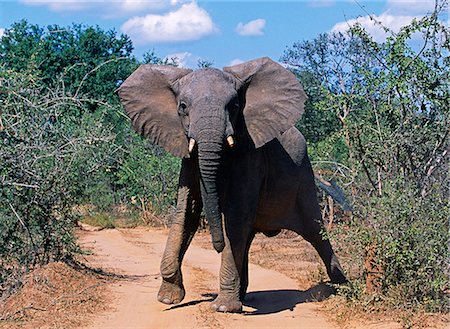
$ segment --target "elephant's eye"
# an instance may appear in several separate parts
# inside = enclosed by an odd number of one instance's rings
[[[182,116],[187,116],[188,114],[187,110],[187,106],[186,103],[182,102],[181,101],[178,107],[178,114]]]

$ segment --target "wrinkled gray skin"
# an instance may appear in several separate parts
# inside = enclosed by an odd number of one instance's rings
[[[181,265],[183,257],[198,227],[202,208],[209,223],[214,247],[222,256],[220,275],[220,293],[211,305],[213,309],[222,312],[238,312],[242,310],[242,303],[248,284],[248,250],[257,231],[273,237],[283,229],[295,231],[312,244],[322,258],[332,283],[344,283],[346,279],[329,242],[320,232],[324,229],[317,199],[314,178],[303,135],[293,126],[302,113],[306,97],[295,77],[281,66],[267,58],[263,58],[220,70],[214,69],[188,70],[167,66],[143,65],[119,88],[119,94],[136,130],[176,155],[183,157],[179,183],[176,217],[171,228],[161,264],[162,283],[158,296],[159,301],[166,304],[176,304],[183,300],[185,293],[182,280]],[[187,152],[189,139],[194,139],[196,143],[191,153]],[[233,137],[234,145],[230,146],[226,140],[229,135]]]

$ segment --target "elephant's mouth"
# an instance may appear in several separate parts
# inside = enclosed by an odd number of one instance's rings
[[[191,138],[190,137],[188,147],[189,153],[192,153],[195,147],[196,143],[195,139]],[[227,143],[230,148],[233,148],[235,144],[235,143],[234,139],[232,135],[229,135],[226,139]]]

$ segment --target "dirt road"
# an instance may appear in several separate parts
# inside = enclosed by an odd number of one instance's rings
[[[206,250],[192,245],[186,255],[183,268],[186,292],[186,298],[180,305],[169,307],[156,301],[156,295],[160,286],[159,264],[165,244],[166,236],[162,231],[143,229],[132,230],[106,230],[94,232],[85,232],[81,238],[82,247],[93,250],[93,254],[87,257],[89,264],[116,273],[125,275],[126,279],[116,281],[112,289],[114,295],[112,309],[94,319],[88,328],[323,328],[336,328],[317,310],[318,306],[314,301],[327,294],[326,286],[318,286],[305,291],[298,290],[296,282],[282,274],[250,264],[250,283],[243,314],[222,314],[209,311],[209,305],[217,292],[220,256],[213,251]]]

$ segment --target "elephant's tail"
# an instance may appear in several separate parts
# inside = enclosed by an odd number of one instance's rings
[[[326,181],[325,179],[315,172],[314,171],[314,175],[318,186],[323,190],[329,195],[341,206],[344,211],[352,211],[352,207],[347,199],[343,190],[337,185],[335,181],[331,180],[330,182]]]

